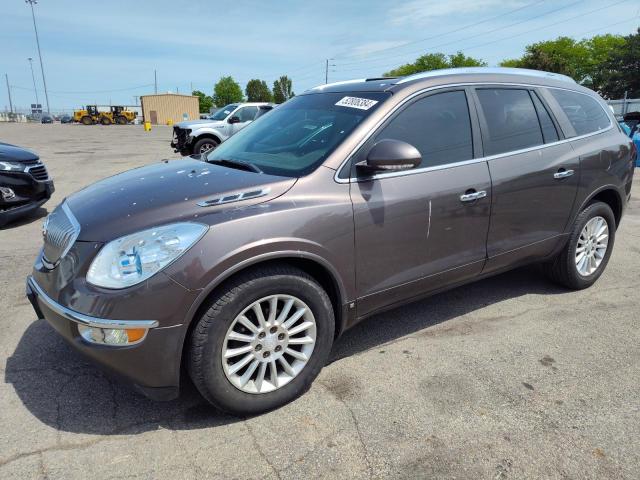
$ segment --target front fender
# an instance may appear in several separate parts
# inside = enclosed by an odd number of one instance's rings
[[[200,128],[194,128],[189,135],[192,141],[196,141],[199,137],[206,136],[212,136],[216,138],[221,142],[227,139],[228,135],[221,130],[216,128],[206,127]]]

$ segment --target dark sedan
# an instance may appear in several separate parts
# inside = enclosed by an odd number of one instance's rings
[[[7,223],[25,215],[38,208],[46,202],[54,191],[54,185],[45,166],[36,154],[28,150],[12,145],[0,142],[0,227]]]

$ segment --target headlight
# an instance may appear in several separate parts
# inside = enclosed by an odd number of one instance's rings
[[[147,279],[175,260],[184,253],[200,239],[209,228],[205,225],[194,223],[178,223],[157,227],[128,235],[112,241],[103,247],[91,264],[87,276],[87,281],[94,285],[107,288],[118,289],[129,287]]]
[[[25,167],[24,164],[11,162],[4,161],[0,161],[0,171],[24,171]]]

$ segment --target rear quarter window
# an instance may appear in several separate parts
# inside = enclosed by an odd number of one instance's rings
[[[597,100],[588,95],[561,89],[550,89],[548,90],[558,103],[576,132],[578,136],[595,132],[606,129],[611,125],[610,120],[604,109]]]

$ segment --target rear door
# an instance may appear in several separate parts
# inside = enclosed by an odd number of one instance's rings
[[[474,143],[468,97],[464,89],[427,94],[404,107],[381,127],[356,155],[355,162],[364,159],[371,146],[381,139],[394,139],[404,141],[416,147],[422,154],[422,164],[414,170],[378,174],[372,177],[358,177],[358,169],[352,169],[351,196],[354,210],[358,304],[358,314],[363,315],[479,274],[486,259],[486,238],[489,222],[491,187],[488,168],[484,160],[474,160],[474,144],[479,145],[479,135]]]
[[[476,87],[475,92],[482,134],[484,154],[487,160],[493,184],[491,220],[487,242],[488,261],[485,270],[492,271],[526,259],[550,254],[559,241],[572,210],[578,187],[580,163],[569,142],[561,142],[560,130],[536,90],[523,87]]]
[[[231,135],[233,135],[253,121],[257,115],[258,111],[258,106],[246,106],[240,108],[234,112],[233,116],[237,116],[240,121],[231,125]]]

